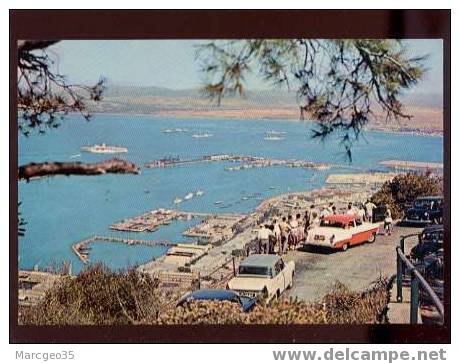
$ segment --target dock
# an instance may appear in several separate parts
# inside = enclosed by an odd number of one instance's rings
[[[108,236],[100,236],[96,235],[87,238],[76,243],[72,245],[72,249],[82,263],[87,264],[89,261],[89,252],[90,248],[89,245],[96,242],[102,242],[123,243],[129,245],[135,245],[158,246],[174,246],[178,245],[170,241],[162,240],[150,240],[132,239],[116,237]]]
[[[422,171],[426,170],[439,172],[443,172],[443,163],[429,162],[414,161],[396,160],[387,160],[379,162],[382,165],[396,170],[409,171]]]

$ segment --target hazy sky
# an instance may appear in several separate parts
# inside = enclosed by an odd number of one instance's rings
[[[67,75],[72,82],[87,82],[92,83],[101,76],[106,77],[111,83],[126,85],[151,86],[179,89],[195,88],[201,86],[199,70],[195,58],[195,45],[201,41],[191,40],[88,40],[81,41],[69,40],[60,42],[49,49],[61,73]],[[429,68],[422,81],[414,91],[418,93],[442,93],[442,67],[443,63],[442,48],[442,40],[405,40],[412,55],[430,55],[425,67]],[[257,89],[266,88],[270,86],[254,77],[250,77],[247,87]]]

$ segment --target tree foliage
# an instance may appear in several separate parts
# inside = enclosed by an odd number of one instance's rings
[[[386,115],[387,119],[411,118],[403,109],[400,99],[402,92],[414,86],[420,79],[423,73],[422,63],[425,57],[409,57],[403,44],[395,40],[325,40],[307,39],[267,40],[246,40],[213,41],[199,46],[196,54],[206,81],[202,91],[204,95],[220,103],[224,96],[244,93],[246,76],[251,72],[276,85],[285,87],[296,92],[301,119],[309,118],[317,121],[317,126],[313,133],[312,137],[323,139],[337,131],[349,158],[351,159],[351,146],[358,138],[363,128],[375,114],[376,110],[373,104],[378,105]]]
[[[63,116],[71,112],[79,112],[87,121],[92,115],[86,110],[86,102],[101,100],[104,89],[104,82],[102,78],[93,86],[69,83],[65,76],[56,71],[53,60],[47,52],[47,48],[58,41],[28,40],[19,40],[18,45],[18,61],[17,100],[19,116],[18,121],[18,127],[20,132],[27,136],[34,128],[40,133],[45,132],[46,128],[58,127],[59,123]]]
[[[385,182],[379,191],[372,196],[372,201],[377,205],[385,204],[389,206],[392,213],[392,216],[397,218],[402,217],[405,207],[413,202],[418,197],[436,195],[441,195],[443,191],[442,183],[443,179],[433,175],[428,172],[424,173],[420,173],[410,172],[410,173],[398,175],[390,181]]]

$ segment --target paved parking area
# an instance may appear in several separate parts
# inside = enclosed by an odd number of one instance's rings
[[[321,299],[330,289],[336,281],[342,282],[353,290],[362,290],[367,288],[381,276],[390,277],[396,273],[396,247],[399,243],[399,236],[415,233],[423,228],[403,227],[396,226],[391,236],[378,235],[374,244],[363,244],[349,249],[345,252],[333,252],[327,249],[300,248],[295,251],[290,251],[285,257],[286,261],[293,260],[296,264],[296,273],[293,288],[288,292],[288,296],[295,296],[303,300],[312,301]],[[407,239],[406,252],[417,242],[415,238]]]

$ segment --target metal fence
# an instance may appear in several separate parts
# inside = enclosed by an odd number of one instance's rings
[[[443,304],[432,288],[422,275],[405,255],[405,240],[408,238],[417,236],[420,240],[420,233],[401,236],[400,245],[396,247],[397,267],[397,301],[402,303],[403,297],[402,293],[403,287],[403,277],[406,273],[410,275],[410,324],[417,324],[418,320],[419,296],[419,289],[422,288],[427,293],[444,322],[444,308]]]

